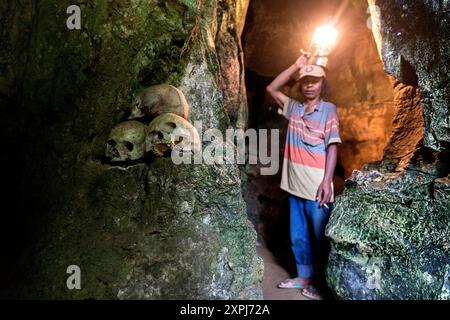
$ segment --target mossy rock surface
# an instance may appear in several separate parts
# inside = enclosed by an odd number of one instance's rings
[[[328,282],[337,296],[344,299],[435,299],[448,297],[444,284],[447,280],[450,266],[450,249],[449,245],[450,225],[450,180],[446,178],[433,180],[432,175],[408,171],[401,173],[381,173],[375,170],[369,171],[354,171],[353,176],[347,181],[345,193],[339,197],[327,228],[326,234],[332,240],[332,248],[328,265]],[[434,192],[429,194],[428,185],[434,184]]]
[[[77,199],[62,208],[62,214],[45,232],[38,245],[37,260],[28,268],[37,272],[30,275],[32,286],[27,285],[26,296],[36,298],[85,298],[158,299],[231,299],[260,297],[259,283],[262,270],[260,258],[256,254],[255,244],[256,234],[246,219],[243,200],[239,192],[239,183],[232,168],[223,166],[195,165],[174,165],[170,158],[159,158],[151,166],[140,164],[124,168],[92,162],[86,166],[77,189]],[[81,290],[66,290],[66,270],[69,265],[78,265],[81,270]]]

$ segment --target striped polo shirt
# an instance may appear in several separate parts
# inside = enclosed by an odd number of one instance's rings
[[[326,147],[333,143],[342,143],[339,133],[339,121],[335,105],[331,103],[321,100],[312,112],[305,113],[305,108],[303,104],[289,97],[283,108],[283,114],[289,121],[286,139],[282,172],[282,176],[280,188],[296,196],[311,200],[316,200],[317,191],[325,175],[326,153]],[[334,202],[334,186],[331,182],[332,194],[330,202]]]

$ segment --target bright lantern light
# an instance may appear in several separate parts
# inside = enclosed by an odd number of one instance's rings
[[[313,42],[316,48],[327,49],[331,49],[337,40],[338,34],[337,30],[332,26],[331,25],[328,25],[317,28],[313,38]]]
[[[310,47],[307,53],[309,57],[309,64],[313,64],[321,66],[326,68],[328,63],[328,57],[333,49],[333,48],[338,37],[338,33],[336,29],[332,24],[327,25],[323,26],[317,28],[312,39]]]

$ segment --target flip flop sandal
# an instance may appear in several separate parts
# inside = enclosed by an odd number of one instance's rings
[[[288,278],[284,280],[277,285],[278,288],[287,289],[304,289],[307,288],[303,285],[302,285],[300,281],[293,279]],[[291,283],[291,285],[287,284],[285,283]]]
[[[322,296],[321,296],[316,288],[312,286],[310,286],[308,287],[303,289],[302,291],[302,295],[308,298],[315,300],[323,300]]]

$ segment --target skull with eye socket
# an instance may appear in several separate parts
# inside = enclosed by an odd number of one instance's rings
[[[145,146],[146,126],[138,121],[126,121],[117,125],[112,129],[107,142],[105,156],[113,162],[121,162],[133,160],[137,160],[144,157],[145,151]]]
[[[195,127],[185,119],[175,114],[167,113],[163,113],[154,119],[148,126],[146,140],[146,152],[150,152],[159,157],[163,156],[170,151],[173,150],[184,153],[197,153],[200,149],[200,140],[199,135]]]

